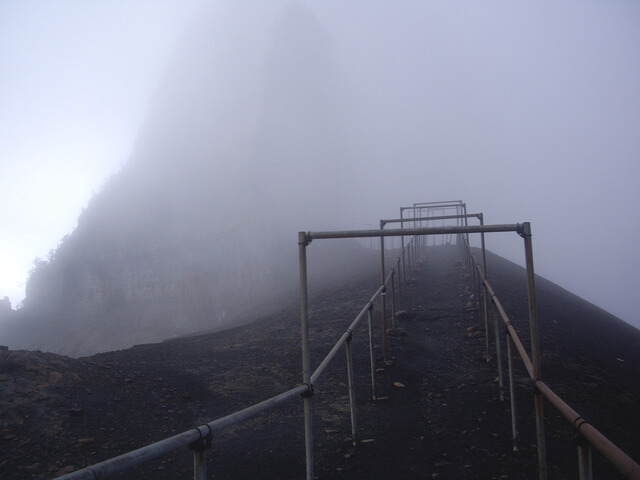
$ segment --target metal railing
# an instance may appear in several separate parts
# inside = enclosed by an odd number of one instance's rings
[[[612,465],[628,478],[640,480],[640,466],[573,409],[541,380],[539,338],[536,324],[530,324],[532,357],[529,356],[503,306],[487,278],[484,245],[482,249],[483,265],[478,264],[472,252],[467,238],[462,244],[467,256],[474,288],[482,296],[484,307],[483,312],[485,329],[488,333],[488,318],[487,299],[491,301],[495,344],[500,400],[504,401],[504,385],[500,334],[496,311],[504,323],[507,349],[507,356],[513,448],[517,452],[519,437],[517,423],[513,357],[513,347],[517,350],[530,379],[533,383],[535,403],[538,459],[538,479],[547,479],[546,445],[542,410],[542,397],[546,398],[552,405],[572,425],[577,436],[578,464],[579,480],[589,480],[593,479],[591,447],[595,447]],[[525,241],[525,250],[530,316],[536,317],[536,312],[533,261],[531,243],[531,229],[528,225],[521,234]],[[487,341],[487,361],[489,354]]]
[[[303,384],[234,413],[141,448],[59,477],[57,480],[72,480],[105,479],[141,464],[170,453],[180,448],[188,448],[194,452],[194,480],[205,480],[207,475],[206,462],[206,452],[212,445],[213,433],[244,421],[297,396],[303,397],[305,406],[314,394],[314,386],[342,347],[346,350],[348,387],[349,391],[352,441],[355,446],[357,439],[357,423],[355,407],[355,390],[351,346],[351,342],[356,328],[363,318],[367,317],[372,400],[376,400],[375,366],[373,328],[372,324],[375,303],[382,298],[383,319],[387,308],[385,300],[390,285],[391,297],[391,315],[395,322],[397,302],[399,302],[401,287],[400,282],[396,282],[396,277],[400,264],[400,257],[395,262],[396,266],[385,275],[381,284],[315,370]],[[406,247],[413,247],[413,240]],[[303,347],[303,352],[308,352],[307,347]]]
[[[542,403],[542,396],[548,399],[574,426],[578,432],[629,478],[640,479],[640,467],[561,400],[541,379],[530,224],[483,225],[483,214],[466,214],[466,204],[460,201],[416,204],[412,207],[402,207],[400,219],[381,220],[380,229],[324,232],[298,232],[301,333],[303,384],[237,412],[136,450],[63,476],[58,480],[102,479],[178,449],[188,447],[194,454],[194,479],[202,480],[206,479],[206,452],[211,446],[213,433],[245,420],[297,396],[302,396],[304,412],[306,479],[314,479],[312,408],[311,398],[314,394],[314,386],[341,349],[345,347],[352,435],[354,445],[357,438],[357,425],[351,343],[356,328],[363,318],[367,317],[372,399],[376,399],[374,344],[372,324],[374,304],[379,298],[381,302],[381,349],[386,363],[386,305],[387,287],[391,285],[391,318],[395,324],[397,303],[406,289],[406,270],[416,265],[426,243],[423,238],[433,235],[455,235],[463,249],[475,292],[476,303],[483,296],[485,329],[488,333],[487,297],[491,298],[493,312],[498,311],[508,331],[508,356],[514,449],[517,449],[517,431],[512,362],[512,346],[518,351],[536,388],[536,414],[539,478],[546,478],[546,460]],[[379,237],[381,245],[381,284],[315,370],[311,371],[309,340],[309,309],[307,285],[307,248],[313,240],[344,238],[372,238]],[[531,334],[531,359],[528,355],[487,279],[484,249],[484,232],[516,232],[524,238],[529,302],[529,319]],[[385,237],[401,237],[402,249],[394,267],[386,274],[384,241]],[[483,262],[481,268],[471,251],[468,234],[480,233],[482,237]],[[581,479],[590,477],[590,449],[581,444],[579,451]],[[455,208],[457,215],[421,216],[421,210]],[[424,223],[456,219],[457,225],[423,227]],[[497,354],[501,393],[503,386],[499,349]],[[388,223],[400,223],[401,229],[383,229]],[[468,218],[479,218],[480,225],[468,226]],[[497,323],[494,315],[497,350],[500,344]],[[403,212],[412,209],[414,216],[403,218]],[[414,222],[414,228],[404,228],[407,222]],[[405,237],[412,237],[405,246]]]

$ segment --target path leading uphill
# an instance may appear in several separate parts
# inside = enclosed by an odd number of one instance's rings
[[[318,479],[461,478],[488,479],[527,479],[536,477],[531,386],[519,363],[516,371],[521,439],[519,453],[512,452],[509,401],[499,401],[495,364],[486,362],[484,333],[469,290],[469,281],[455,247],[430,247],[424,263],[408,276],[407,296],[388,342],[390,365],[381,362],[379,308],[376,304],[377,401],[371,400],[366,323],[354,332],[353,344],[358,428],[357,445],[352,446],[345,362],[339,355],[314,388],[315,473]],[[98,462],[228,414],[300,384],[299,316],[296,302],[277,313],[233,330],[173,340],[76,360],[51,354],[27,352],[0,352],[0,479],[50,478]],[[576,397],[578,411],[599,427],[598,407],[607,404],[606,424],[600,429],[632,456],[638,458],[637,430],[640,419],[633,406],[639,397],[637,382],[640,366],[635,348],[640,337],[635,329],[626,330],[600,310],[546,283],[541,288],[540,310],[546,314],[543,340],[552,346],[544,365],[555,382],[572,377],[561,390],[571,405]],[[295,398],[268,413],[216,434],[209,457],[209,478],[304,478],[302,402]],[[369,276],[358,276],[334,289],[310,290],[310,326],[312,365],[317,365],[377,288],[375,264]],[[550,478],[577,478],[574,445],[570,428],[547,406]],[[514,322],[519,330],[526,330],[526,292],[518,288],[522,271],[497,257],[489,257],[497,294],[515,311]],[[185,449],[117,477],[131,479],[191,478],[191,454]],[[616,339],[616,350],[599,350],[591,364],[587,352],[576,347],[576,340],[593,336],[571,325],[578,314],[581,326],[588,321],[600,338],[607,332]],[[617,478],[597,459],[596,472],[600,478]],[[561,340],[570,336],[570,348]],[[577,388],[586,384],[587,394]]]

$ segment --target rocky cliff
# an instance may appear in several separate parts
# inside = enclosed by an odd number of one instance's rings
[[[79,218],[77,228],[61,242],[48,261],[39,262],[28,280],[25,303],[14,321],[1,323],[3,342],[14,348],[42,349],[79,356],[228,324],[237,312],[274,303],[294,293],[297,276],[296,231],[340,226],[336,219],[337,207],[347,199],[348,151],[346,120],[337,107],[344,96],[330,37],[309,11],[291,4],[278,15],[274,27],[256,13],[246,14],[230,5],[213,8],[194,23],[159,90],[130,161],[95,195]]]

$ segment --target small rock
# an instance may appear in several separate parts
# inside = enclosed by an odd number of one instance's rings
[[[73,407],[69,409],[69,414],[72,416],[79,416],[83,414],[84,413],[83,409],[82,409],[78,407]]]
[[[403,383],[399,382],[394,382],[394,384],[393,385],[400,388],[404,388],[406,386]]]
[[[389,330],[387,330],[387,334],[390,336],[399,337],[408,335],[407,332],[400,328],[397,327]]]

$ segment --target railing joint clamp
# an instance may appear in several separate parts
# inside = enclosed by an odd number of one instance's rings
[[[211,427],[207,424],[206,424],[199,427],[195,427],[199,434],[199,438],[188,444],[188,448],[193,451],[202,452],[212,447],[212,436],[213,438]],[[202,429],[204,427],[206,427],[208,431],[206,435],[203,434]]]
[[[306,386],[307,386],[307,390],[306,390],[299,395],[303,398],[310,398],[314,396],[314,389],[312,384],[311,383],[307,383]]]
[[[520,224],[519,222],[517,225],[517,234],[523,238],[527,237],[531,237],[531,229],[529,221],[524,223]]]
[[[312,242],[311,233],[310,231],[304,234],[304,241],[302,242],[298,242],[298,245],[304,245],[305,247],[309,245]]]
[[[583,418],[583,417],[579,416],[573,421],[573,427],[576,434],[580,437],[582,436],[580,431],[582,426],[585,424],[589,424],[591,423]]]
[[[351,341],[353,337],[353,332],[350,328],[348,329],[347,329],[345,333],[348,333],[348,337],[346,338],[346,342],[351,342]]]
[[[532,385],[534,390],[534,394],[539,395],[543,394],[542,393],[537,387],[537,383],[539,382],[543,382],[541,378],[537,378],[533,380]]]

